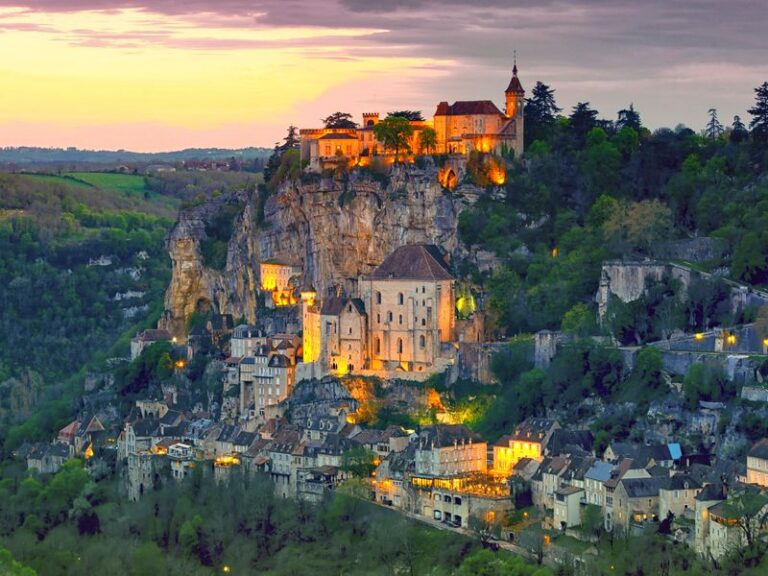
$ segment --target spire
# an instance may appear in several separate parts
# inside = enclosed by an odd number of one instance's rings
[[[514,50],[513,55],[513,62],[512,77],[508,86],[505,92],[507,94],[524,94],[524,90],[517,76],[518,72],[516,61],[516,50]]]
[[[512,73],[513,71],[513,76],[517,76],[516,54],[516,49],[514,50],[513,51],[513,68]]]

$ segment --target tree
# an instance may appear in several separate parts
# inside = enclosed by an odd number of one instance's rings
[[[382,143],[386,149],[393,150],[395,154],[395,161],[397,161],[401,150],[410,151],[410,138],[413,133],[413,128],[407,119],[399,117],[387,117],[374,126],[373,130],[376,139]]]
[[[618,112],[618,116],[616,124],[616,130],[619,131],[625,127],[633,128],[635,131],[640,132],[642,125],[639,113],[634,108],[632,103],[628,109],[623,109]]]
[[[667,237],[671,227],[671,210],[657,199],[638,202],[618,202],[614,205],[608,218],[603,225],[603,230],[607,237],[611,241],[623,252],[638,250],[648,253],[653,242]]]
[[[326,129],[354,129],[358,127],[358,124],[352,120],[352,114],[343,112],[335,112],[322,120]]]
[[[344,452],[342,456],[342,469],[349,472],[359,478],[370,478],[376,467],[376,453],[361,446]]]
[[[563,316],[561,328],[564,333],[577,337],[582,337],[587,336],[595,331],[595,314],[583,303],[577,303]]]
[[[755,93],[755,105],[747,111],[753,117],[749,124],[752,131],[753,140],[760,145],[768,145],[768,81],[754,89]]]
[[[705,137],[711,140],[715,140],[723,134],[724,129],[718,118],[716,108],[712,108],[708,109],[709,119],[705,129]]]
[[[437,135],[435,129],[431,127],[427,126],[422,129],[420,134],[420,138],[419,140],[420,144],[421,152],[432,153],[436,147],[437,143]]]
[[[749,232],[743,236],[737,245],[733,254],[731,270],[733,276],[748,283],[761,283],[768,279],[768,272],[765,254],[763,248],[763,244],[757,234],[753,232]]]
[[[590,130],[595,127],[598,113],[596,110],[590,108],[589,102],[579,102],[574,106],[571,114],[569,117],[571,130],[575,137],[576,141],[576,147],[580,149],[583,145]]]
[[[526,147],[535,140],[545,139],[548,134],[555,123],[556,115],[562,110],[556,104],[553,89],[539,81],[532,90],[532,97],[526,100],[524,112]]]
[[[396,117],[405,118],[410,121],[424,121],[424,119],[421,111],[407,110],[401,110],[387,113],[387,118],[392,117]]]
[[[731,142],[737,144],[747,140],[749,137],[749,133],[746,127],[742,121],[739,115],[734,115],[733,122],[731,127],[730,140]]]
[[[501,522],[496,513],[491,510],[481,515],[475,514],[470,514],[468,521],[468,527],[480,541],[481,545],[485,546],[494,538],[498,539],[501,531]]]

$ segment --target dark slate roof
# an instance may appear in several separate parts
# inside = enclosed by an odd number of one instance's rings
[[[448,271],[448,267],[436,245],[405,245],[398,248],[387,257],[371,274],[371,278],[379,280],[396,279],[421,280],[452,280],[453,278]]]
[[[172,338],[169,332],[163,329],[148,329],[139,334],[139,339],[146,342],[149,341],[153,342],[158,341],[170,341]]]
[[[257,437],[256,433],[244,431],[240,431],[237,435],[232,442],[234,445],[243,446],[251,446]]]
[[[549,430],[556,424],[555,420],[543,418],[529,418],[516,426],[514,432],[508,436],[512,440],[516,440],[528,442],[541,442],[544,438]]]
[[[176,410],[168,410],[165,415],[161,418],[160,423],[164,425],[174,425],[177,421],[182,415],[180,411]]]
[[[513,75],[507,88],[505,93],[524,93],[524,89],[522,87],[517,75],[517,68],[515,65],[513,68]]]
[[[321,308],[321,315],[338,316],[344,308],[344,300],[340,298],[336,297],[330,297],[323,300]]]
[[[554,431],[547,444],[547,448],[550,454],[556,455],[567,452],[566,448],[575,446],[587,451],[591,451],[594,440],[592,433],[588,430],[568,430],[560,428]]]
[[[354,309],[356,309],[359,314],[364,316],[365,314],[366,316],[365,308],[364,304],[362,300],[358,298],[354,298],[349,300],[349,303],[353,305]]]
[[[270,359],[268,363],[269,367],[277,367],[286,368],[292,366],[291,362],[289,358],[285,356],[280,354],[276,354]]]
[[[620,483],[623,484],[625,490],[629,498],[653,497],[658,496],[660,490],[669,479],[663,478],[634,478],[632,479],[622,479]]]
[[[458,101],[451,105],[446,102],[441,102],[438,106],[434,116],[449,115],[503,115],[498,108],[491,100],[478,100],[476,101]]]
[[[137,421],[133,424],[133,428],[134,432],[137,437],[147,437],[153,435],[157,431],[158,425],[158,420],[153,418],[148,418]]]
[[[419,441],[423,443],[424,449],[431,449],[433,443],[435,448],[452,446],[454,443],[469,442],[470,440],[474,442],[480,442],[481,440],[479,435],[472,431],[466,426],[461,424],[453,425],[437,425],[425,427],[421,430]]]
[[[710,484],[707,484],[695,498],[697,501],[722,501],[726,499],[724,488],[721,483],[714,483]]]
[[[762,459],[768,459],[768,438],[763,438],[754,445],[750,450],[748,454],[749,457],[757,458]]]
[[[611,472],[613,468],[612,464],[598,460],[594,462],[585,475],[585,479],[595,480],[601,482],[607,482],[611,477]]]
[[[667,480],[666,484],[663,487],[664,490],[682,490],[697,489],[701,488],[701,484],[694,478],[686,474],[676,474]]]
[[[264,331],[256,327],[257,326],[243,324],[239,325],[234,329],[233,338],[248,338],[261,337],[265,336]]]
[[[232,330],[234,327],[234,322],[233,318],[231,314],[217,314],[212,317],[210,322],[212,329],[217,331],[228,330]]]

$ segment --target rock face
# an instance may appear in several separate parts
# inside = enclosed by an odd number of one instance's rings
[[[477,199],[483,191],[467,184],[449,192],[439,184],[435,167],[420,168],[410,165],[395,167],[382,182],[359,171],[353,171],[346,181],[306,177],[302,183],[286,183],[265,202],[263,224],[256,226],[256,198],[243,193],[226,195],[184,212],[166,240],[173,263],[173,277],[165,298],[166,313],[160,324],[175,334],[183,335],[185,319],[202,304],[210,304],[215,311],[254,322],[258,313],[259,263],[268,259],[284,260],[301,267],[305,281],[310,281],[321,296],[340,288],[354,294],[359,275],[368,273],[396,248],[408,243],[434,243],[443,250],[448,260],[462,255],[457,232],[458,214]],[[200,243],[206,236],[206,226],[226,204],[244,202],[244,209],[237,219],[228,248],[226,267],[222,272],[206,267],[200,252]]]

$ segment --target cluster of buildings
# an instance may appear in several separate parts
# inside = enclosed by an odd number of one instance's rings
[[[410,121],[413,131],[408,144],[413,153],[430,153],[466,155],[473,151],[501,153],[512,150],[518,157],[523,153],[524,123],[523,113],[525,93],[517,74],[516,64],[505,94],[505,106],[502,112],[492,100],[460,101],[449,104],[446,100],[437,105],[432,120]],[[308,162],[310,169],[319,170],[340,163],[356,162],[363,165],[373,157],[389,153],[376,137],[374,128],[380,121],[380,113],[363,113],[361,126],[354,128],[306,128],[300,130],[302,160]],[[435,131],[435,145],[428,149],[422,145],[422,134],[426,128]]]

